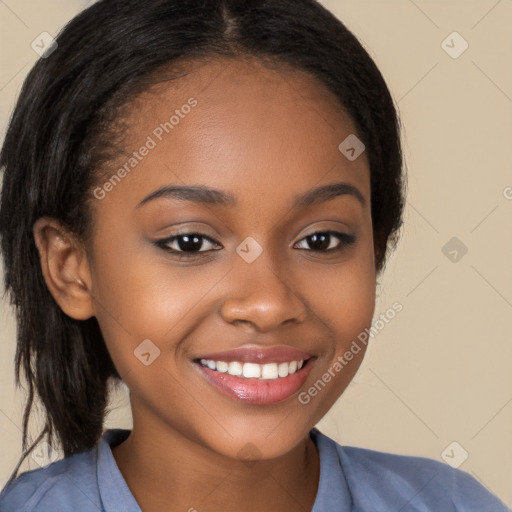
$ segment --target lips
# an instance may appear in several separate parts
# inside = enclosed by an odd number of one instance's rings
[[[276,403],[286,399],[297,393],[306,380],[313,365],[315,357],[310,353],[287,347],[252,348],[241,348],[229,351],[206,354],[194,360],[206,380],[227,397],[247,403],[257,405],[263,405]]]

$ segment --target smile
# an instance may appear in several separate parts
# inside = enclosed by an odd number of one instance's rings
[[[230,362],[201,359],[200,364],[210,369],[221,373],[225,373],[244,378],[255,378],[265,380],[269,380],[288,377],[288,375],[294,374],[298,370],[302,368],[304,360],[277,363],[260,364],[248,362],[244,363],[236,361]]]
[[[194,362],[202,375],[210,385],[226,397],[252,405],[265,405],[274,404],[288,399],[300,391],[314,365],[316,358],[313,354],[288,347],[245,347],[229,351],[213,353],[196,358]]]

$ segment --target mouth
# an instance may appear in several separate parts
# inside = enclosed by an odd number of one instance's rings
[[[206,380],[225,396],[235,400],[254,405],[264,405],[273,404],[288,399],[297,393],[303,385],[307,378],[316,358],[312,354],[290,349],[276,348],[278,349],[242,349],[210,355],[194,359],[195,363]]]

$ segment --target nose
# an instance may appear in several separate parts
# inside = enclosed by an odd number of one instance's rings
[[[293,283],[289,283],[291,272],[282,272],[282,267],[278,268],[272,258],[265,256],[266,250],[250,265],[239,257],[229,277],[235,285],[229,287],[231,295],[224,300],[221,309],[221,315],[226,322],[236,325],[249,325],[254,331],[265,332],[278,328],[283,323],[302,323],[307,316],[307,309],[304,302],[293,288]]]

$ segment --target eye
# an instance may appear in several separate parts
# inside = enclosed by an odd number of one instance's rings
[[[191,233],[178,233],[162,240],[155,241],[154,244],[160,248],[170,253],[177,254],[184,258],[193,257],[200,253],[216,250],[214,246],[221,247],[219,243],[207,236],[201,233],[189,232]],[[297,247],[302,250],[307,250],[315,252],[332,253],[343,250],[347,246],[356,242],[356,236],[334,231],[319,231],[303,238],[298,244],[308,244],[311,248],[303,247]]]
[[[205,252],[217,249],[212,249],[212,246],[220,246],[217,242],[205,235],[200,233],[179,233],[165,239],[153,242],[159,247],[171,253],[176,253],[181,255],[179,256],[188,257],[193,256],[201,252]],[[204,248],[206,244],[206,250]]]
[[[318,252],[337,252],[356,242],[356,236],[334,231],[319,231],[303,238],[298,244],[305,242],[311,246],[312,246],[311,251]],[[309,250],[304,247],[298,247],[301,249]]]

